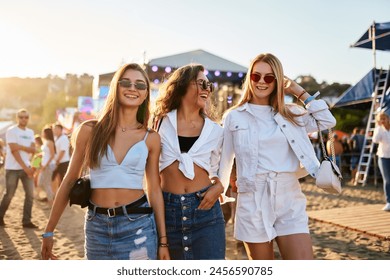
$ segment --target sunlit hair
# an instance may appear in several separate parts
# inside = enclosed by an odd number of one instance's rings
[[[295,114],[285,105],[284,96],[285,98],[284,89],[284,76],[283,67],[280,61],[277,57],[272,54],[268,53],[260,54],[252,60],[245,78],[243,86],[243,93],[238,103],[229,110],[229,111],[243,105],[244,104],[251,101],[253,99],[254,91],[252,83],[250,79],[250,74],[252,73],[254,66],[257,62],[264,62],[271,66],[272,71],[275,76],[275,80],[276,84],[274,91],[270,94],[269,99],[269,104],[274,110],[276,112],[280,114],[291,122],[298,125],[298,123],[295,118],[301,114]]]
[[[28,117],[29,115],[29,114],[27,110],[28,109],[21,108],[23,109],[18,110],[17,115],[16,113],[16,117],[18,117],[22,114],[20,113],[25,113]]]
[[[179,108],[191,82],[196,82],[199,72],[205,72],[203,65],[197,64],[189,64],[176,69],[171,75],[161,88],[160,93],[156,100],[156,103],[154,112],[154,116],[157,120],[162,118],[168,114],[171,111]],[[201,109],[199,113],[203,117],[208,117],[215,120],[214,113],[214,107],[209,97],[207,103],[205,110]]]
[[[52,141],[53,143],[55,142],[54,138],[53,129],[49,126],[47,126],[43,128],[42,133],[43,138],[47,141]],[[54,150],[56,154],[56,148],[54,144]]]
[[[86,149],[86,166],[94,168],[99,166],[101,157],[107,154],[107,147],[111,137],[114,137],[119,118],[119,110],[121,105],[119,99],[118,81],[123,77],[124,73],[128,70],[132,70],[139,71],[143,76],[147,85],[147,91],[145,100],[138,108],[136,116],[137,120],[142,126],[146,128],[148,124],[150,112],[149,110],[150,100],[150,83],[147,75],[141,66],[135,63],[126,64],[116,71],[112,79],[108,95],[101,114],[93,128],[91,137]]]
[[[376,117],[377,124],[378,123],[379,123],[381,118],[384,118],[384,124],[385,122],[388,126],[390,123],[390,118],[388,114],[384,111],[382,111],[378,113]]]

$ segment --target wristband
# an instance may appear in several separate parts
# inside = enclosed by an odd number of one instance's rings
[[[303,103],[306,107],[307,105],[307,104],[313,100],[318,96],[319,96],[320,93],[318,92],[316,93],[312,96],[308,97],[305,101],[304,99]]]
[[[54,235],[54,233],[52,232],[47,232],[42,234],[42,238],[44,238],[53,237]]]
[[[167,243],[159,243],[159,247],[169,247],[169,244]]]

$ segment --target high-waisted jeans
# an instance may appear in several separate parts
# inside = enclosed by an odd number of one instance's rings
[[[111,217],[105,214],[101,214],[97,213],[93,210],[89,209],[86,213],[85,228],[85,250],[86,258],[90,260],[153,260],[157,259],[157,235],[154,216],[153,214],[128,214],[126,211],[124,215],[118,215]],[[149,207],[148,201],[139,207]]]
[[[166,227],[169,245],[169,250],[171,259],[178,260],[225,259],[225,222],[219,201],[217,201],[211,209],[205,210],[197,209],[201,201],[201,195],[210,187],[206,187],[198,192],[180,195],[164,192],[163,193],[165,205],[165,211]]]

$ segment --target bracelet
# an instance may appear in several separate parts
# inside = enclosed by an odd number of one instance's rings
[[[52,232],[47,232],[42,234],[42,238],[44,238],[53,237],[54,235],[54,233]]]
[[[159,239],[160,240],[165,237],[168,237],[166,236],[160,236]]]
[[[159,247],[169,247],[169,244],[167,243],[159,243]]]
[[[306,92],[307,92],[304,88],[302,92],[297,98],[299,101],[300,99]]]

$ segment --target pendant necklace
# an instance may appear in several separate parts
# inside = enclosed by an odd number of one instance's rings
[[[127,131],[127,130],[131,130],[135,128],[137,128],[138,129],[140,124],[138,123],[137,122],[136,126],[128,127],[123,127],[119,126],[119,127],[123,133]]]

